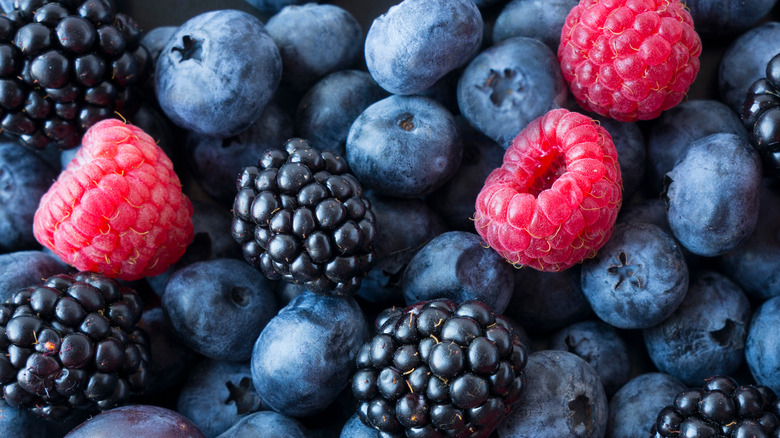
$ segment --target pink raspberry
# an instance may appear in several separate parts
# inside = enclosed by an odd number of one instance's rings
[[[592,119],[584,115],[563,109],[555,109],[533,121],[515,138],[505,154],[502,166],[491,172],[477,198],[475,220],[476,229],[486,242],[511,263],[529,266],[542,271],[560,271],[595,255],[611,236],[616,218],[622,202],[622,180],[616,151],[610,134]]]
[[[661,112],[677,105],[684,97],[699,70],[699,56],[702,50],[701,39],[694,29],[692,17],[680,0],[582,0],[570,11],[563,26],[558,53],[562,73],[578,103],[587,110],[622,121],[648,120],[658,117]]]
[[[34,218],[33,231],[38,241],[58,255],[62,260],[83,271],[93,271],[124,280],[133,280],[162,273],[182,256],[187,246],[193,240],[192,203],[182,192],[181,185],[170,160],[149,135],[139,128],[116,119],[107,119],[93,125],[83,136],[82,147],[41,200]]]

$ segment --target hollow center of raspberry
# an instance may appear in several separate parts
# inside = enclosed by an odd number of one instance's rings
[[[202,41],[195,39],[188,35],[184,35],[182,39],[182,47],[175,47],[171,50],[180,52],[181,56],[180,62],[192,59],[192,60],[201,61],[202,53]]]
[[[564,156],[553,151],[539,158],[534,174],[535,176],[528,190],[530,194],[537,196],[543,191],[549,189],[558,178],[566,172],[566,166]]]

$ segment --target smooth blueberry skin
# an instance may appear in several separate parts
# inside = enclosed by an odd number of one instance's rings
[[[273,96],[280,82],[282,70],[282,59],[277,47],[258,18],[247,13],[235,10],[217,10],[200,14],[183,23],[171,37],[157,59],[155,74],[155,88],[158,101],[166,116],[179,127],[204,135],[221,138],[233,136],[246,129],[257,119]]]
[[[564,351],[544,350],[530,354],[524,374],[527,382],[512,410],[504,421],[499,424],[497,431],[500,438],[528,437],[545,437],[598,438],[604,436],[607,422],[607,398],[600,380],[593,367],[576,355]]]
[[[735,111],[739,113],[746,98],[746,94],[750,85],[758,79],[765,77],[767,64],[780,50],[780,22],[774,21],[769,21],[748,30],[736,37],[726,50],[721,58],[718,73],[718,87],[721,99]]]
[[[33,233],[33,219],[39,203],[40,199],[56,178],[57,174],[53,168],[33,151],[14,142],[0,142],[0,237],[0,254],[24,250],[40,249],[41,245],[37,241]]]
[[[689,271],[680,247],[673,237],[655,225],[644,223],[623,223],[616,226],[613,235],[592,259],[587,260],[582,264],[581,285],[583,293],[596,315],[606,323],[621,329],[636,329],[649,327],[658,324],[669,316],[685,298],[689,283]]]
[[[156,60],[170,39],[175,33],[178,27],[176,26],[158,26],[145,32],[140,42],[149,51],[152,60],[156,62]]]
[[[272,100],[265,108],[259,118],[237,135],[221,139],[192,132],[188,133],[184,146],[188,165],[200,186],[212,199],[225,206],[231,207],[237,192],[236,180],[244,167],[256,165],[259,157],[268,149],[281,147],[285,141],[294,136],[292,118]]]
[[[4,400],[0,400],[0,436],[19,438],[38,438],[46,436],[46,426],[45,422],[37,418],[26,410],[15,408],[7,404]]]
[[[412,258],[403,274],[402,285],[404,299],[407,305],[438,298],[447,298],[457,302],[476,299],[484,302],[497,314],[504,313],[514,290],[514,268],[496,252],[486,246],[480,236],[474,233],[458,231],[450,231],[441,234],[429,242]]]
[[[507,149],[512,141],[528,123],[541,116],[550,110],[565,106],[568,88],[562,77],[557,57],[550,48],[537,39],[525,37],[514,37],[498,43],[483,51],[472,60],[464,70],[458,82],[457,91],[458,105],[463,116],[477,129]]]
[[[291,5],[297,5],[311,2],[313,0],[245,0],[247,4],[248,4],[259,10],[260,12],[273,13],[278,12],[285,7]]]
[[[759,206],[758,221],[753,233],[743,245],[719,257],[721,270],[738,284],[750,298],[759,301],[763,301],[780,295],[780,190],[775,180],[766,177],[761,187]]]
[[[677,378],[667,374],[656,372],[651,372],[636,376],[620,388],[611,398],[609,404],[609,415],[605,438],[648,437],[652,426],[655,422],[658,414],[664,407],[670,405],[677,394],[688,388],[685,384]]]
[[[780,337],[776,336],[780,328],[780,297],[773,297],[759,305],[752,317],[749,325],[745,348],[745,360],[752,375],[758,384],[768,386],[776,393],[780,392]]]
[[[493,42],[496,43],[514,37],[528,37],[538,39],[544,43],[556,53],[560,42],[561,32],[567,16],[573,7],[579,4],[578,0],[512,0],[504,6],[495,21],[492,32]]]
[[[254,386],[264,403],[273,410],[292,417],[303,417],[312,415],[323,410],[332,403],[347,385],[355,367],[355,358],[360,348],[369,336],[368,324],[360,307],[354,299],[322,296],[307,291],[295,298],[270,321],[254,343],[251,362],[251,373]]]
[[[748,139],[748,134],[738,114],[723,102],[709,99],[687,100],[664,112],[656,119],[651,122],[652,128],[648,132],[647,142],[648,172],[648,181],[653,190],[655,195],[661,192],[663,185],[663,178],[666,173],[672,170],[676,161],[692,142],[712,134],[725,132],[735,134]]]
[[[275,438],[279,437],[292,438],[307,438],[306,430],[299,422],[294,419],[279,413],[272,411],[260,411],[244,416],[230,428],[216,438]]]
[[[342,155],[345,153],[345,144],[350,127],[354,121],[367,107],[386,96],[386,92],[380,88],[367,72],[356,70],[343,70],[329,74],[312,86],[300,100],[295,116],[295,128],[297,135],[310,141],[314,147],[320,150],[330,150]]]
[[[672,170],[664,176],[665,190],[663,195],[668,207],[667,217],[675,238],[692,253],[707,257],[722,255],[737,248],[749,238],[757,224],[762,176],[762,165],[759,155],[747,140],[734,134],[720,133],[708,136],[693,142],[678,160]]]
[[[599,320],[589,320],[573,324],[559,331],[552,336],[548,345],[548,349],[566,351],[574,354],[582,358],[592,366],[601,379],[606,395],[610,397],[631,378],[631,364],[628,348],[625,341],[621,337],[617,329]]]
[[[67,273],[72,269],[55,256],[49,253],[37,250],[25,250],[0,254],[0,265],[3,273],[0,277],[0,303],[9,298],[19,289],[38,285],[42,280],[61,273]]]
[[[102,438],[115,437],[119,434],[128,437],[161,438],[206,438],[203,432],[189,419],[183,415],[170,409],[159,406],[136,404],[106,410],[82,423],[67,434],[64,438]]]
[[[266,30],[278,47],[282,58],[282,83],[300,90],[306,90],[317,80],[330,73],[352,67],[358,62],[363,44],[363,29],[350,12],[338,5],[307,3],[302,5],[291,5],[285,7],[266,22]]]
[[[346,159],[355,175],[365,188],[385,195],[406,198],[418,198],[433,192],[453,176],[461,163],[463,146],[454,118],[446,108],[432,99],[418,96],[399,96],[393,95],[372,104],[359,115],[350,128],[346,143]]]
[[[700,384],[703,379],[716,375],[732,375],[742,363],[748,326],[751,314],[750,304],[745,294],[736,284],[720,273],[706,270],[698,273],[692,280],[686,297],[674,313],[657,325],[643,330],[645,345],[652,361],[660,371],[675,376],[690,385]]]
[[[634,122],[621,122],[604,116],[591,114],[593,118],[597,120],[600,125],[605,128],[612,138],[616,150],[623,183],[623,199],[630,199],[644,184],[647,165],[646,160],[647,155],[645,139],[638,124]]]
[[[472,0],[405,0],[392,7],[384,14],[374,19],[366,35],[364,50],[366,64],[370,74],[381,87],[393,94],[406,95],[419,93],[429,88],[448,73],[466,64],[478,51],[482,43],[484,24],[479,10]]]
[[[204,358],[193,366],[179,393],[176,403],[176,411],[184,415],[195,423],[206,436],[213,437],[219,435],[250,414],[263,408],[260,399],[252,385],[251,374],[249,362],[232,362],[220,361]]]
[[[186,345],[201,354],[216,360],[245,361],[251,359],[253,342],[276,312],[275,296],[271,285],[264,275],[241,260],[224,258],[193,263],[173,273],[166,286],[161,302],[175,331]],[[202,310],[209,309],[209,313]]]
[[[168,317],[161,306],[149,308],[144,310],[137,326],[144,330],[147,335],[149,348],[152,359],[146,390],[146,394],[163,394],[179,386],[185,379],[189,373],[191,364],[195,361],[198,356],[192,349],[183,344],[179,336],[175,333]]]
[[[777,0],[744,0],[736,2],[727,0],[687,0],[685,4],[691,15],[696,26],[696,31],[703,36],[709,36],[722,37],[727,34],[735,34],[744,32],[752,27],[771,11]]]
[[[356,413],[355,415],[351,416],[344,426],[338,438],[377,438],[377,430],[364,424],[360,419]]]

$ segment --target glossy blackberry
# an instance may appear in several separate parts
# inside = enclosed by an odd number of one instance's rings
[[[749,88],[742,108],[741,117],[744,124],[748,130],[752,142],[761,155],[767,175],[776,178],[780,177],[780,53],[769,61],[766,67],[766,76],[755,81]]]
[[[15,0],[13,10],[0,17],[0,129],[32,149],[42,149],[51,144],[64,149],[78,146],[85,130],[98,121],[113,116],[117,112],[130,117],[140,104],[140,92],[137,88],[148,75],[151,65],[151,57],[147,49],[139,43],[143,33],[130,16],[116,12],[112,0],[63,0],[59,1],[37,0]]]
[[[325,295],[346,296],[354,294],[360,287],[363,275],[370,269],[374,257],[373,242],[376,234],[375,219],[369,200],[363,196],[362,186],[350,172],[345,160],[334,152],[317,150],[306,140],[295,138],[286,142],[283,149],[269,149],[258,159],[258,165],[244,168],[238,177],[237,194],[234,201],[232,231],[233,238],[242,245],[245,260],[261,271],[270,279],[305,285],[308,290]]]
[[[769,387],[758,385],[740,385],[732,378],[724,376],[715,376],[705,380],[702,388],[691,388],[678,393],[672,404],[664,407],[659,413],[649,435],[654,438],[718,437],[727,438],[740,438],[744,437],[767,438],[780,436],[780,401]]]
[[[0,383],[5,401],[14,407],[27,409],[45,418],[56,420],[64,419],[77,410],[105,410],[124,403],[132,393],[142,392],[146,384],[150,363],[148,341],[144,332],[135,326],[141,316],[142,304],[138,295],[133,289],[121,286],[114,280],[97,273],[80,272],[73,275],[61,274],[49,278],[39,285],[21,289],[0,306],[0,365]]]
[[[393,307],[381,313],[375,323],[377,334],[361,347],[356,360],[358,369],[352,380],[352,390],[359,403],[358,414],[363,423],[377,430],[381,437],[487,437],[510,411],[524,385],[523,371],[527,361],[527,348],[504,317],[496,314],[484,302],[473,300],[458,304],[446,298],[417,303],[405,309]]]

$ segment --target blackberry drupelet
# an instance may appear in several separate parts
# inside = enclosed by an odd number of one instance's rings
[[[66,149],[78,146],[85,130],[98,121],[112,116],[117,112],[130,117],[141,103],[140,86],[151,68],[151,57],[147,49],[139,43],[143,33],[131,17],[115,11],[113,0],[14,0],[14,10],[0,16],[0,128],[25,146],[40,150],[51,144]]]
[[[724,376],[715,376],[705,380],[704,385],[700,388],[691,388],[678,393],[672,404],[661,409],[650,432],[651,438],[674,438],[697,437],[730,438],[745,437],[768,438],[780,436],[780,401],[769,387],[758,385],[739,385],[733,378]]]
[[[487,437],[510,411],[524,386],[523,371],[527,362],[528,350],[505,317],[496,314],[484,302],[472,300],[457,304],[451,300],[441,298],[415,304],[404,309],[393,307],[381,312],[376,321],[377,334],[363,345],[357,356],[357,370],[352,381],[352,390],[358,401],[358,415],[365,424],[376,429],[380,437]]]
[[[285,143],[284,149],[270,149],[259,158],[258,165],[244,168],[237,179],[238,192],[234,200],[232,230],[233,238],[242,245],[245,260],[273,280],[283,279],[291,283],[303,285],[312,292],[335,296],[351,296],[360,288],[362,277],[371,267],[374,257],[373,242],[376,234],[375,219],[369,200],[364,197],[361,184],[349,171],[346,161],[332,151],[318,151],[306,139],[294,138]]]
[[[769,61],[766,67],[766,76],[755,81],[748,90],[741,112],[741,118],[750,135],[751,141],[761,155],[766,175],[776,178],[780,178],[780,53]]]
[[[138,295],[133,289],[121,286],[114,280],[101,274],[84,271],[72,275],[61,274],[50,277],[39,285],[21,289],[0,306],[0,383],[5,401],[13,407],[25,408],[47,419],[61,420],[78,410],[105,410],[126,402],[130,395],[144,391],[150,367],[149,345],[146,335],[136,324],[140,319],[143,306]]]

